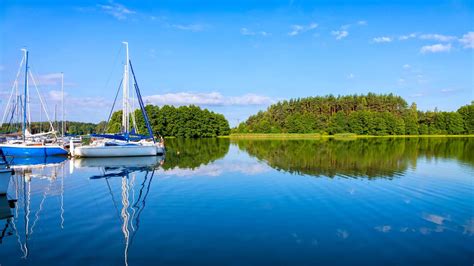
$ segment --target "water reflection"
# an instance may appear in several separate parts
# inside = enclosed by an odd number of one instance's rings
[[[211,139],[171,139],[167,140],[167,150],[165,163],[163,165],[163,170],[176,169],[194,169],[203,165],[207,165],[223,157],[229,152],[230,140],[225,138],[213,138]]]
[[[37,223],[41,216],[47,198],[59,195],[60,221],[60,229],[64,228],[64,193],[65,157],[48,157],[46,158],[22,158],[12,160],[12,168],[16,171],[10,182],[10,189],[7,197],[17,200],[14,210],[14,216],[8,219],[6,229],[8,229],[7,235],[15,235],[17,239],[18,244],[23,255],[22,258],[28,258],[29,254],[29,241],[34,233]],[[47,181],[47,185],[42,186],[43,190],[42,193],[32,193],[32,189],[37,189],[37,187],[32,188],[32,183],[39,181]],[[39,203],[37,207],[32,205],[32,194],[39,197]],[[13,205],[8,206],[13,208]]]
[[[60,160],[32,162],[16,161],[14,166],[16,173],[11,180],[7,202],[0,197],[0,263],[7,265],[34,264],[144,264],[219,265],[231,263],[246,265],[251,264],[331,264],[337,257],[341,264],[374,264],[387,261],[405,264],[421,250],[431,255],[420,260],[423,264],[446,264],[450,260],[456,264],[470,260],[474,222],[472,211],[473,142],[469,139],[370,139],[350,141],[259,141],[218,139],[208,140],[169,140],[167,157],[152,157]],[[309,178],[298,174],[314,176],[343,176],[372,179],[381,178],[376,182],[362,182],[352,179]],[[369,251],[379,248],[381,244],[397,248],[393,253]],[[8,208],[8,199],[19,199],[15,209]],[[440,249],[439,243],[450,245],[453,249]],[[340,250],[345,250],[347,259],[338,257]],[[272,250],[274,257],[263,256]],[[80,249],[71,252],[71,248],[81,245]]]
[[[74,168],[98,168],[100,173],[89,177],[93,180],[101,179],[105,180],[112,201],[120,224],[124,240],[124,264],[128,266],[128,257],[129,249],[140,227],[140,217],[146,205],[146,200],[149,194],[152,181],[158,167],[164,164],[164,157],[159,156],[146,157],[110,158],[91,158],[75,159],[71,161]],[[120,199],[121,207],[119,212],[119,205],[109,182],[111,178],[121,178],[120,195]],[[143,179],[139,180],[136,175],[141,172],[144,172]],[[134,192],[138,186],[138,195]]]
[[[419,157],[424,157],[428,159],[456,159],[461,162],[473,166],[474,164],[474,153],[470,152],[474,149],[474,140],[470,138],[457,138],[453,139],[443,138],[391,138],[386,139],[363,139],[343,141],[330,139],[324,140],[232,140],[240,149],[265,162],[275,169],[297,174],[305,174],[315,176],[322,176],[333,177],[337,176],[358,177],[366,177],[370,179],[381,178],[391,178],[402,175],[410,167],[415,168]]]

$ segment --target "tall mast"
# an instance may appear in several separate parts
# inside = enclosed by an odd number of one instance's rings
[[[25,77],[24,92],[23,115],[23,121],[22,126],[23,140],[25,140],[26,133],[27,113],[27,107],[28,87],[28,52],[26,49],[22,49],[25,55],[26,62],[25,67]]]
[[[61,73],[61,90],[62,106],[61,105],[62,111],[62,139],[64,142],[65,128],[65,121],[64,104],[64,75],[62,71]]]
[[[130,129],[129,122],[129,109],[130,111],[129,104],[129,59],[128,42],[122,42],[125,46],[126,54],[126,60],[124,65],[123,82],[123,106],[122,113],[123,111],[122,118],[122,125],[124,133],[128,133]]]

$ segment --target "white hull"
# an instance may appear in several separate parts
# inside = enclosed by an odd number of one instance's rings
[[[112,158],[81,158],[73,160],[74,168],[88,168],[107,167],[111,168],[128,167],[150,167],[159,164],[163,157],[159,156],[145,156],[147,157],[142,157],[122,158],[118,157]]]
[[[157,147],[153,145],[132,145],[130,146],[86,146],[78,147],[74,149],[74,156],[81,157],[123,157],[146,156],[157,156]]]
[[[0,172],[0,195],[6,194],[8,190],[9,183],[12,175],[12,170],[10,169],[1,169]]]

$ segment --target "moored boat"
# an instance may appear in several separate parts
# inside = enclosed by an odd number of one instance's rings
[[[4,124],[6,116],[10,117],[10,124],[21,125],[21,133],[15,132],[9,134],[15,138],[7,140],[5,137],[5,142],[0,144],[0,148],[3,152],[5,156],[23,156],[27,157],[34,156],[46,156],[67,155],[68,153],[63,147],[57,144],[57,139],[56,132],[50,120],[50,131],[45,133],[33,134],[28,130],[28,126],[31,122],[29,103],[29,97],[30,95],[28,86],[29,82],[29,76],[33,77],[28,65],[28,60],[29,52],[25,49],[23,49],[24,55],[21,61],[19,70],[10,95],[0,126]],[[21,96],[18,92],[18,79],[23,63],[25,64],[24,91]],[[33,80],[41,105],[48,119],[49,120],[43,100],[39,92],[34,79]],[[19,118],[14,121],[15,114]]]
[[[122,132],[119,134],[91,134],[94,139],[91,144],[75,148],[74,143],[70,142],[70,147],[71,155],[77,157],[124,157],[147,156],[152,156],[161,155],[165,153],[164,143],[162,137],[160,142],[156,142],[154,136],[140,91],[129,55],[127,42],[122,42],[125,45],[126,57],[121,85],[119,89],[121,88],[123,93],[122,100]],[[140,108],[144,119],[148,135],[142,135],[138,134],[138,130],[135,119],[132,104],[130,97],[129,85],[130,81],[129,75],[131,72],[133,79],[133,85]],[[131,130],[130,119],[133,123],[133,127]]]

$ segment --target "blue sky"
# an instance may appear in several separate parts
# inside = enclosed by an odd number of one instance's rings
[[[64,71],[68,105],[67,114],[69,119],[95,122],[106,119],[121,76],[121,64],[124,56],[121,42],[125,40],[130,43],[130,54],[142,92],[148,102],[159,104],[196,104],[224,114],[233,125],[278,100],[316,95],[365,93],[369,92],[398,94],[410,102],[416,102],[421,110],[434,109],[453,110],[473,100],[474,54],[474,2],[470,1],[296,1],[189,1],[39,1],[3,0],[0,9],[0,96],[3,111],[22,55],[20,49],[26,46],[30,52],[30,64],[51,111],[58,102],[59,73]]]

